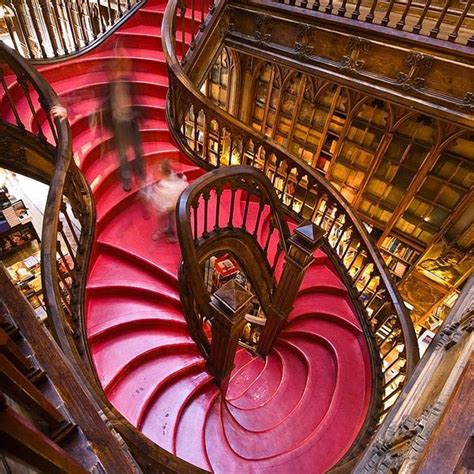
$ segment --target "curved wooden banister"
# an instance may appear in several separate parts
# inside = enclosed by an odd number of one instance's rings
[[[8,41],[22,56],[30,60],[35,64],[46,64],[68,59],[81,55],[91,50],[111,36],[120,26],[148,0],[117,0],[113,2],[102,3],[88,0],[80,2],[49,2],[45,0],[38,0],[39,5],[35,9],[32,2],[19,2],[7,0],[1,4],[3,19],[7,28]]]
[[[205,261],[217,253],[229,252],[235,255],[250,282],[262,306],[263,312],[267,314],[276,284],[274,274],[279,258],[287,252],[287,243],[290,233],[280,203],[271,184],[265,176],[252,167],[246,166],[238,166],[213,171],[202,176],[185,189],[180,197],[177,208],[177,226],[183,261],[180,271],[180,281],[188,291],[180,291],[186,318],[192,335],[205,358],[209,357],[210,347],[203,327],[205,322],[212,319],[210,304],[211,296],[206,285],[202,269]],[[271,228],[265,244],[259,243],[258,236],[263,225],[263,216],[266,211],[272,216]],[[237,192],[245,192],[245,208],[242,221],[237,224],[232,220],[236,209],[240,204],[236,196]],[[249,202],[258,203],[259,215],[257,221],[251,225],[247,221]],[[278,237],[278,253],[271,258],[268,253],[268,244],[274,231]],[[215,200],[215,210],[212,214],[208,209],[211,198]],[[224,193],[230,194],[230,201],[224,205]],[[224,214],[230,216],[226,222],[221,222]],[[204,228],[198,229],[198,221]]]
[[[180,20],[192,6],[183,0],[171,0],[167,5],[162,28],[163,48],[168,65],[170,85],[167,114],[171,132],[180,146],[193,161],[208,170],[230,165],[247,164],[262,170],[274,185],[285,210],[298,222],[310,220],[326,230],[324,247],[344,278],[357,308],[366,337],[373,342],[372,361],[374,372],[380,376],[379,381],[374,381],[373,392],[381,392],[373,397],[370,417],[375,417],[377,424],[381,422],[397,398],[419,359],[417,343],[413,325],[398,291],[391,279],[387,268],[364,226],[343,196],[325,179],[303,161],[291,156],[273,140],[249,127],[213,103],[194,85],[187,72],[193,52],[184,43],[184,35],[179,30]],[[219,18],[217,14],[206,19],[206,29],[218,28]],[[217,4],[217,10],[225,8],[225,0]],[[356,260],[360,263],[360,268],[356,269]],[[214,138],[211,145],[210,134]],[[217,154],[214,147],[217,143]]]

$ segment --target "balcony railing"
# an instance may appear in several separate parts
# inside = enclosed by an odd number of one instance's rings
[[[7,31],[0,39],[15,49],[24,57],[34,60],[47,60],[69,56],[86,51],[89,47],[98,41],[104,39],[131,14],[137,10],[146,0],[33,0],[7,0],[0,3],[0,24],[4,22]]]
[[[429,0],[423,1],[407,0],[271,0],[274,2],[347,18],[373,24],[449,41],[474,47],[474,35],[472,34],[474,22],[474,8],[471,0]]]

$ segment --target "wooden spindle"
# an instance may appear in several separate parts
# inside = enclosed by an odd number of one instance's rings
[[[204,208],[204,222],[203,237],[206,238],[208,237],[208,211],[209,205],[210,193],[209,192],[205,192],[204,194],[203,192]]]
[[[21,120],[18,113],[16,106],[16,102],[12,99],[10,90],[9,89],[4,77],[3,71],[4,70],[0,69],[0,82],[7,98],[8,103],[14,115],[17,127],[21,129],[25,129],[25,126]]]
[[[237,189],[236,185],[232,185],[231,192],[231,198],[230,207],[229,218],[227,226],[228,228],[232,229],[233,227],[234,210],[235,206],[235,197]]]
[[[32,59],[36,57],[33,51],[33,47],[31,43],[31,38],[28,27],[25,20],[28,16],[28,12],[25,12],[26,4],[19,3],[21,4],[16,5],[15,8],[16,17],[18,21],[18,24],[20,28],[21,34],[24,39],[28,52],[28,57]]]
[[[352,13],[351,18],[355,20],[356,20],[359,18],[360,14],[360,10],[361,2],[363,0],[357,0],[356,6],[355,7]]]
[[[107,4],[108,16],[109,23],[108,25],[109,27],[112,26],[115,21],[115,19],[112,19],[112,15],[111,0],[107,0]]]
[[[220,227],[220,221],[219,223],[220,215],[220,206],[223,189],[220,185],[216,190],[216,201],[217,199],[216,206],[216,214],[215,219],[214,230],[217,231]]]
[[[452,0],[446,0],[443,9],[440,14],[440,15],[436,24],[432,29],[429,34],[429,36],[433,38],[437,38],[440,31],[440,28],[444,20],[450,6],[452,2]]]
[[[257,212],[257,217],[254,230],[252,234],[253,234],[254,238],[255,236],[256,238],[260,223],[261,218],[265,205],[264,201],[261,198],[259,205],[258,214]]]
[[[412,5],[412,0],[408,0],[404,10],[399,20],[396,25],[396,28],[400,30],[403,30],[405,23],[406,18],[409,13],[411,5]],[[429,2],[432,0],[428,0]]]
[[[72,35],[73,47],[76,52],[80,47],[80,43],[79,39],[77,35],[77,31],[75,25],[75,24],[71,10],[71,3],[69,2],[64,2],[63,5],[65,9],[66,12],[67,20]]]
[[[372,0],[372,4],[368,14],[367,15],[364,21],[368,23],[372,23],[374,19],[374,14],[378,1],[379,0]]]
[[[242,229],[246,229],[246,225],[248,214],[250,202],[250,198],[251,194],[247,191],[246,201],[245,204],[243,218],[241,227]]]
[[[346,13],[347,9],[346,7],[347,1],[348,0],[343,0],[337,12],[338,16],[340,16],[344,17]]]
[[[195,0],[191,0],[191,45],[195,44],[194,43],[195,37],[195,25],[196,17],[195,19],[196,13],[195,4]]]
[[[67,209],[66,204],[62,203],[61,211],[67,223],[74,240],[76,244],[76,246],[79,246],[79,238],[74,227],[68,212],[67,213]]]
[[[17,35],[15,33],[15,28],[12,20],[9,15],[5,15],[4,19],[7,27],[7,30],[13,45],[14,45],[15,50],[21,54],[22,52],[21,44],[18,41]]]
[[[425,19],[426,14],[427,14],[431,4],[431,0],[426,0],[426,2],[422,12],[421,13],[420,18],[419,16],[418,21],[416,24],[413,28],[413,33],[419,34],[423,26],[423,22]],[[403,28],[403,24],[399,29],[397,25],[397,27],[399,30]]]
[[[453,42],[455,42],[458,36],[459,30],[461,27],[466,17],[466,16],[470,9],[472,4],[472,0],[468,0],[461,15],[458,20],[453,30],[448,36],[448,41]]]
[[[198,239],[198,209],[199,205],[198,202],[194,202],[192,206],[194,212],[193,213],[193,231],[194,237],[193,239],[196,243]]]
[[[201,0],[200,5],[200,10],[201,16],[199,28],[200,31],[203,31],[205,27],[204,21],[205,19],[205,0]]]
[[[394,6],[395,0],[390,0],[390,2],[387,8],[386,13],[384,17],[381,22],[382,27],[383,26],[387,26],[389,24],[390,18],[391,13]],[[411,0],[410,0],[406,3],[408,4],[411,3]]]
[[[51,3],[53,7],[53,13],[52,18],[55,23],[57,35],[56,36],[58,43],[59,48],[64,52],[62,53],[68,53],[67,47],[63,38],[66,35],[66,31],[64,29],[64,24],[62,20],[62,16],[59,3],[59,0],[52,0]]]
[[[35,124],[37,129],[37,134],[41,139],[46,140],[45,136],[42,130],[41,124],[39,120],[38,115],[34,106],[31,99],[29,86],[26,76],[17,76],[19,84],[24,93],[26,99]]]

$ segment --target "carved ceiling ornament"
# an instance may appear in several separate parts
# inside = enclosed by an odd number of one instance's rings
[[[364,67],[365,61],[360,58],[361,54],[368,54],[370,42],[363,38],[355,36],[350,36],[346,48],[349,52],[349,54],[343,56],[340,62],[340,68],[346,70],[354,72],[358,72]]]
[[[8,167],[9,165],[18,168],[18,166],[25,166],[27,163],[27,149],[23,146],[12,139],[6,136],[0,136],[0,161],[4,167]]]
[[[416,91],[424,87],[426,75],[432,67],[434,62],[434,57],[420,52],[411,51],[405,60],[405,64],[410,67],[408,72],[399,72],[397,78],[397,83],[403,90],[412,90]]]
[[[273,27],[272,18],[268,15],[258,15],[257,17],[256,24],[255,39],[259,45],[263,47],[268,44],[271,40]]]
[[[316,30],[312,26],[305,24],[299,26],[296,38],[295,45],[294,49],[297,56],[301,58],[304,58],[312,55],[314,48],[311,44],[315,37]]]

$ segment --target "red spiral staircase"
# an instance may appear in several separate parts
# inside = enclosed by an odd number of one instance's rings
[[[180,303],[177,273],[181,258],[178,244],[151,240],[157,226],[156,215],[148,216],[141,197],[145,188],[160,179],[157,165],[165,158],[175,159],[190,181],[202,173],[173,144],[165,119],[167,84],[166,64],[161,45],[161,22],[166,5],[166,1],[150,0],[108,40],[93,51],[75,59],[40,68],[43,76],[70,107],[74,155],[93,190],[97,208],[97,236],[87,286],[86,326],[91,353],[99,379],[109,400],[134,425],[158,445],[201,468],[216,472],[324,472],[339,461],[351,446],[364,422],[370,401],[372,373],[367,345],[347,290],[326,255],[318,251],[314,262],[307,272],[286,328],[266,360],[255,357],[243,348],[238,351],[227,394],[222,396],[206,369],[204,361],[189,334]],[[143,116],[140,129],[147,166],[147,183],[135,183],[128,194],[122,190],[110,132],[100,127],[91,128],[91,120],[100,103],[100,92],[109,79],[104,64],[118,54],[126,54],[133,59],[136,104]],[[117,39],[121,39],[122,49],[117,50],[112,47]]]

